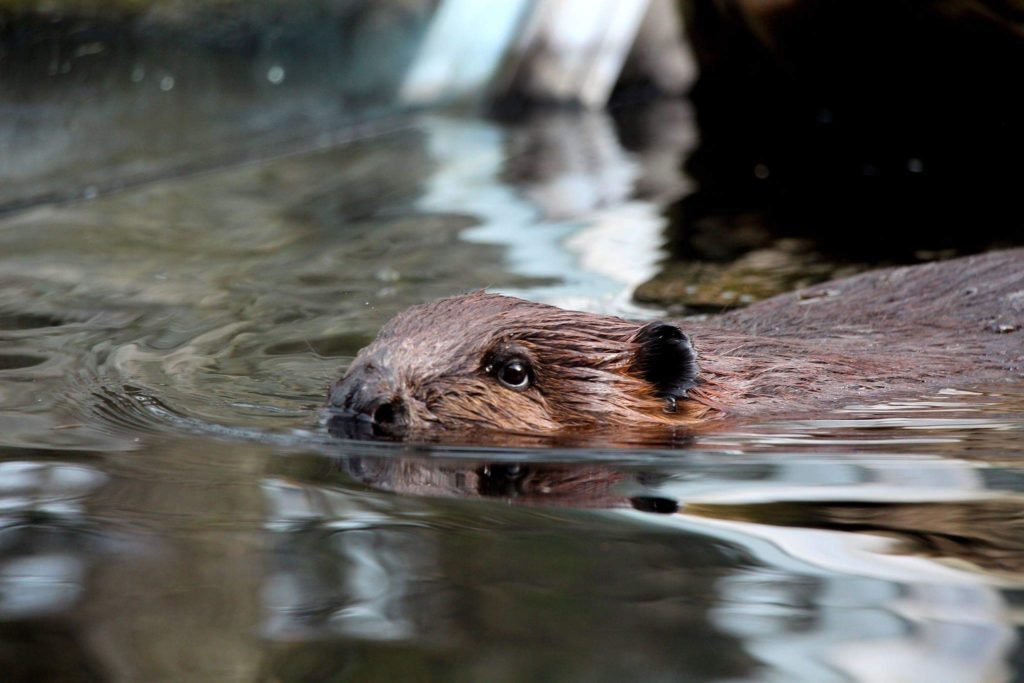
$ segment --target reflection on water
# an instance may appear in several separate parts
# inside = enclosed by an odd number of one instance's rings
[[[851,405],[811,419],[739,424],[728,431],[643,439],[615,433],[520,443],[490,440],[473,447],[355,442],[330,437],[317,420],[326,387],[387,317],[414,302],[483,286],[582,308],[630,312],[629,292],[657,264],[666,205],[692,189],[675,168],[692,143],[684,109],[652,113],[677,122],[669,139],[652,134],[626,149],[608,118],[546,113],[513,128],[456,119],[421,119],[383,136],[269,162],[164,182],[76,205],[36,208],[0,222],[0,664],[7,680],[425,680],[1012,681],[1022,668],[1018,606],[1022,598],[1024,385],[961,387],[877,405]]]
[[[511,271],[549,282],[542,286],[504,287],[484,282],[495,291],[571,308],[644,316],[644,311],[630,303],[632,288],[653,276],[662,257],[663,208],[690,188],[677,163],[696,145],[696,131],[687,107],[682,101],[666,101],[653,107],[661,115],[643,154],[631,154],[620,146],[611,120],[601,112],[575,113],[543,109],[508,131],[483,122],[435,121],[428,129],[428,147],[439,165],[418,205],[429,213],[469,212],[477,223],[459,236],[464,240],[504,247],[503,262]]]

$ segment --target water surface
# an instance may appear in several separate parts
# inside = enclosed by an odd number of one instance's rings
[[[694,189],[678,168],[697,140],[687,109],[675,104],[657,113],[659,132],[628,148],[606,116],[540,115],[514,127],[454,118],[412,118],[343,144],[145,185],[76,204],[36,207],[0,221],[0,663],[8,680],[398,680],[1019,681],[1024,664],[1021,647],[1024,385],[962,386],[874,405],[852,405],[808,420],[738,425],[728,432],[628,446],[600,434],[588,443],[487,443],[455,446],[353,442],[330,437],[318,418],[328,385],[389,316],[416,302],[481,287],[573,307],[649,318],[661,312],[632,304],[631,290],[657,272],[668,206]]]

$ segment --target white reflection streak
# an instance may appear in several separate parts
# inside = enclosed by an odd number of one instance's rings
[[[69,554],[50,553],[12,559],[0,564],[0,620],[34,617],[49,613],[59,613],[67,610],[77,602],[83,590],[82,582],[84,571],[82,562]]]
[[[789,501],[853,501],[869,503],[884,503],[973,501],[1003,497],[1001,493],[988,490],[977,463],[933,456],[919,456],[910,462],[882,457],[874,458],[858,458],[850,455],[840,459],[830,459],[825,462],[781,458],[773,464],[770,481],[762,479],[740,480],[709,477],[682,478],[666,481],[658,488],[661,495],[690,504],[744,504]]]
[[[899,555],[899,542],[880,536],[722,520],[684,514],[662,517],[631,511],[618,513],[632,516],[646,524],[666,524],[694,533],[713,536],[743,548],[772,568],[753,570],[777,575],[778,570],[794,576],[815,576],[829,589],[835,589],[837,577],[863,577],[893,584],[892,596],[867,597],[868,604],[843,608],[844,624],[821,623],[815,628],[751,632],[747,622],[758,617],[758,604],[737,584],[722,583],[720,600],[731,608],[718,611],[717,625],[741,638],[750,653],[783,673],[777,680],[825,681],[850,679],[873,683],[887,683],[929,681],[933,683],[977,683],[1006,680],[1006,660],[1016,640],[1012,614],[998,590],[984,578],[922,557]],[[866,610],[883,609],[908,622],[912,628],[881,637],[853,640],[847,620]],[[866,599],[864,595],[843,595],[816,597],[816,604],[826,605]],[[771,604],[786,605],[788,597],[780,587]],[[762,590],[772,591],[771,576],[759,584]],[[842,671],[842,676],[829,676],[829,669]]]
[[[24,524],[26,516],[42,515],[62,522],[77,520],[82,514],[80,500],[106,482],[105,476],[89,467],[63,463],[43,463],[28,461],[0,462],[0,529],[12,529]],[[0,620],[31,617],[67,611],[78,601],[83,591],[84,562],[71,553],[39,552],[22,556],[8,554],[0,564]]]
[[[284,479],[268,478],[261,484],[270,512],[266,525],[269,530],[298,535],[310,528],[335,530],[336,548],[345,560],[342,590],[345,606],[333,612],[328,619],[331,630],[355,637],[377,640],[402,640],[416,635],[416,624],[409,611],[411,602],[415,599],[415,577],[428,575],[434,557],[425,543],[412,543],[408,534],[396,530],[394,520],[370,507],[368,501],[336,491],[298,486]],[[307,628],[303,615],[323,608],[325,595],[309,588],[310,579],[284,569],[268,581],[265,597],[271,614],[266,629],[273,638],[301,632]]]
[[[635,315],[644,312],[630,304],[633,287],[655,275],[660,257],[664,221],[655,202],[630,199],[643,169],[621,146],[606,114],[596,112],[585,114],[555,114],[538,119],[513,134],[480,120],[432,119],[427,127],[429,151],[438,164],[418,205],[423,211],[467,214],[479,219],[479,225],[461,233],[467,241],[505,246],[509,270],[523,276],[557,280],[563,284],[525,289],[508,289],[504,293],[575,309]],[[524,135],[530,142],[525,160],[530,166],[518,190],[502,177],[508,158],[506,147],[511,135]]]
[[[423,557],[412,557],[394,542],[408,538],[404,535],[387,534],[371,530],[345,532],[342,551],[350,561],[350,568],[346,575],[346,586],[350,604],[333,615],[332,620],[338,630],[349,635],[379,640],[401,640],[415,635],[414,623],[404,612],[412,593],[410,568],[422,567]]]

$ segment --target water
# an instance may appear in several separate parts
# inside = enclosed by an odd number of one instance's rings
[[[380,134],[266,161],[172,179],[65,206],[40,206],[0,221],[0,664],[7,680],[283,681],[374,680],[1012,681],[1024,675],[1020,627],[1024,580],[1023,385],[963,386],[876,405],[855,405],[802,421],[741,424],[727,432],[630,445],[622,435],[598,434],[588,442],[511,442],[493,438],[459,446],[349,442],[328,436],[317,417],[328,385],[385,320],[412,303],[482,286],[552,303],[636,316],[659,314],[631,303],[630,290],[656,273],[667,206],[694,188],[677,170],[697,138],[681,103],[658,113],[664,133],[626,150],[608,118],[550,114],[509,129],[474,120],[423,118],[399,121]]]

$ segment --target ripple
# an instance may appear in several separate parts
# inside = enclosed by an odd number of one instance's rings
[[[129,433],[157,433],[173,427],[177,421],[184,421],[185,417],[169,408],[157,399],[134,387],[125,386],[119,390],[103,387],[93,393],[95,415],[107,425]]]
[[[361,348],[369,343],[372,338],[362,334],[339,334],[316,338],[281,342],[269,345],[263,351],[268,355],[288,355],[312,352],[319,356],[331,357],[336,356],[352,356]]]

